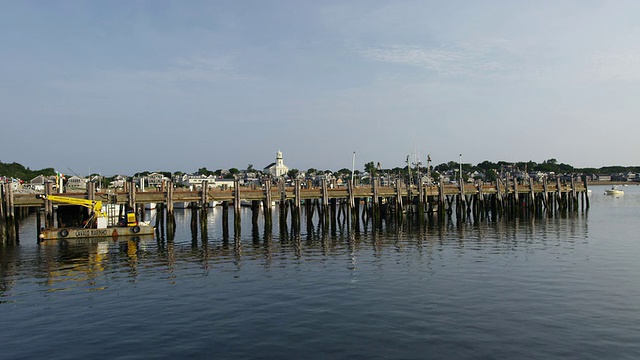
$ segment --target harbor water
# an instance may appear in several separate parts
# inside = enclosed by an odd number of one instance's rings
[[[277,210],[272,231],[265,231],[263,224],[252,226],[250,209],[243,209],[241,230],[233,231],[233,211],[229,213],[231,230],[224,231],[221,208],[209,209],[205,229],[191,226],[191,210],[176,210],[176,237],[100,239],[37,243],[35,215],[21,221],[19,243],[0,246],[0,359],[67,359],[71,358],[144,359],[201,358],[228,359],[639,359],[640,351],[640,185],[621,187],[626,193],[621,198],[604,195],[604,187],[592,186],[591,209],[552,217],[458,223],[454,219],[440,223],[385,223],[374,229],[371,223],[361,223],[357,231],[344,224],[308,227],[303,217],[300,234],[278,227]]]

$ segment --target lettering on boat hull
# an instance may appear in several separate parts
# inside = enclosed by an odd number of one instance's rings
[[[75,237],[90,237],[105,236],[109,236],[107,229],[77,229],[79,230],[74,230]]]

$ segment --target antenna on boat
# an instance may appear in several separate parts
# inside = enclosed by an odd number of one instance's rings
[[[75,176],[80,177],[76,172],[74,172],[71,168],[67,167],[69,171],[70,170]]]

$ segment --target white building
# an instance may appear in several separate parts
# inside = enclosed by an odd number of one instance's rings
[[[234,188],[234,179],[226,179],[218,178],[212,174],[208,176],[196,174],[183,174],[178,180],[179,183],[192,189],[201,190],[205,181],[210,189],[217,188],[224,188],[222,187],[230,188]],[[243,183],[245,181],[240,179],[239,183]]]
[[[30,187],[35,190],[38,191],[44,191],[45,189],[45,185],[48,181],[55,181],[55,176],[53,180],[50,178],[52,177],[46,177],[42,175],[38,175],[38,176],[31,180],[30,183]]]
[[[269,173],[270,174],[275,177],[278,177],[286,175],[289,170],[289,169],[283,162],[283,156],[281,151],[276,152],[276,162],[270,164],[264,168],[264,171]]]
[[[112,188],[123,188],[126,181],[127,181],[126,177],[125,177],[121,175],[116,175],[118,176],[115,176],[113,181],[110,182],[109,187]]]
[[[67,185],[66,183],[67,188],[81,189],[85,189],[86,188],[87,180],[86,178],[81,178],[78,176],[74,175],[67,179]]]

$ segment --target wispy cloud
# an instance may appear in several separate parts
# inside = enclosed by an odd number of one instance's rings
[[[429,70],[444,76],[475,76],[479,77],[484,76],[506,75],[524,66],[524,58],[523,54],[509,47],[507,42],[498,40],[489,40],[484,42],[472,44],[457,44],[449,46],[431,47],[433,48],[407,45],[394,45],[390,46],[364,49],[359,51],[364,57],[375,61],[419,67]]]
[[[592,57],[588,66],[588,73],[591,78],[600,81],[612,81],[635,82],[640,81],[640,53],[620,53],[618,54],[599,54]]]

